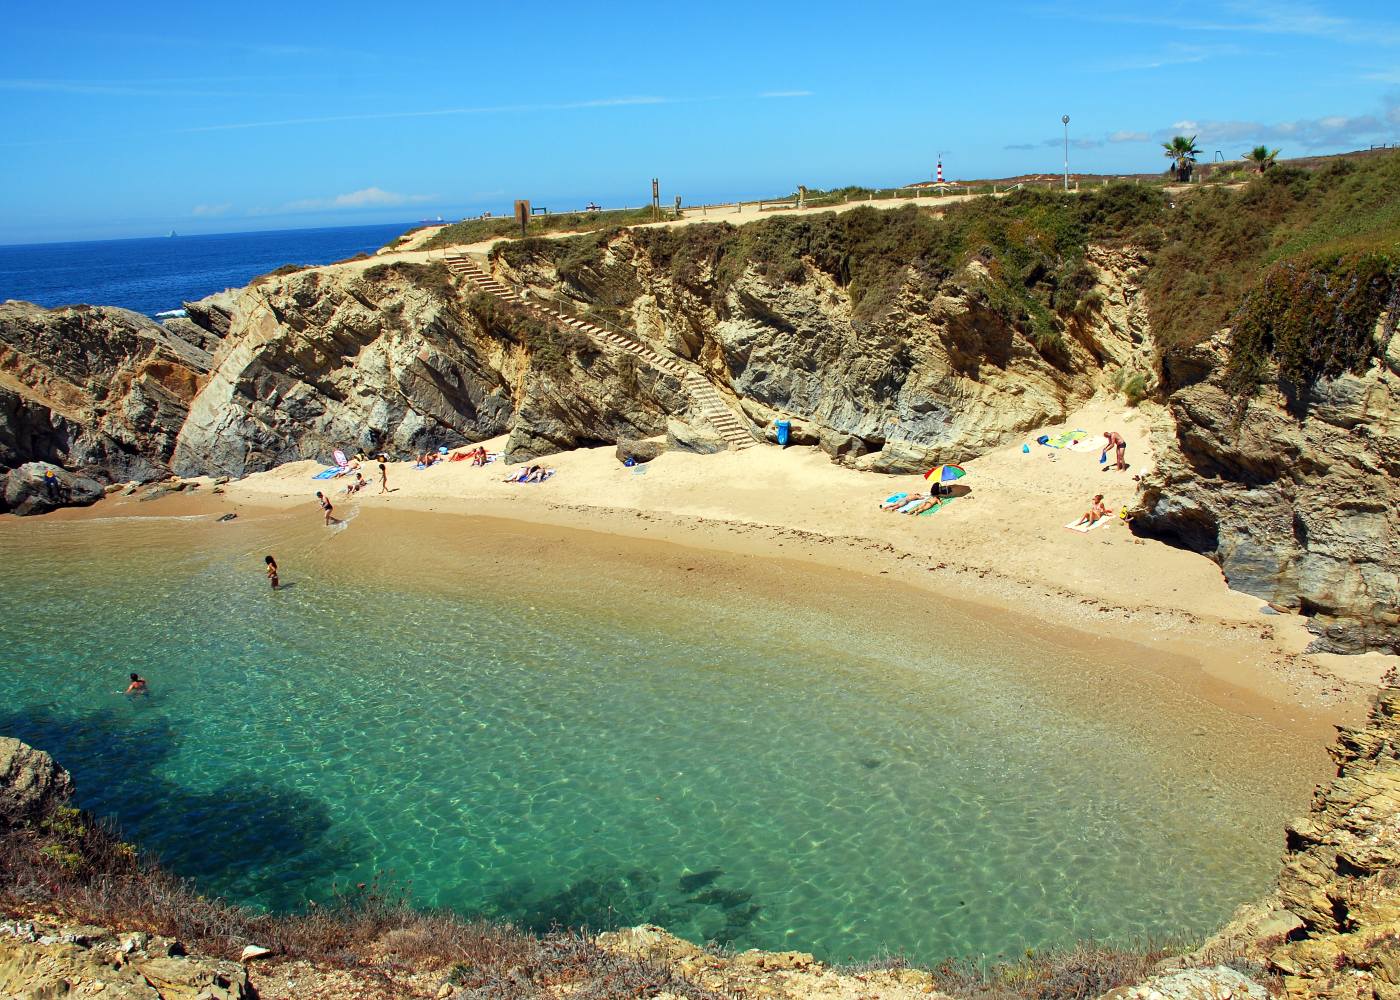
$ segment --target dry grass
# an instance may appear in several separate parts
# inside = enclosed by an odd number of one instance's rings
[[[1142,982],[1152,976],[1156,965],[1164,959],[1179,953],[1179,949],[1150,945],[1120,947],[1090,943],[1082,943],[1067,950],[1028,955],[1019,961],[996,964],[986,967],[972,960],[948,960],[931,970],[940,991],[964,1000],[1092,1000],[1118,988]]]

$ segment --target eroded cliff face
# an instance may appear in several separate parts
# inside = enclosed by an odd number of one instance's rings
[[[1226,387],[1224,376],[1229,337],[1225,334],[1165,361],[1175,433],[1159,445],[1158,472],[1147,483],[1134,529],[1171,539],[1217,558],[1232,588],[1311,615],[1318,649],[1341,652],[1372,649],[1400,653],[1400,574],[1400,494],[1395,485],[1400,473],[1400,344],[1381,323],[1377,360],[1364,372],[1320,381],[1313,389],[1305,416],[1292,411],[1277,389],[1264,389],[1247,401]]]
[[[514,462],[575,446],[661,433],[668,414],[686,414],[676,385],[617,352],[528,323],[527,318],[474,298],[439,265],[396,264],[304,271],[249,286],[225,304],[228,323],[208,379],[192,403],[170,463],[177,473],[242,475],[295,459],[327,459],[335,448],[386,449],[397,454],[477,441],[511,431],[507,457]]]
[[[0,303],[0,465],[9,470],[30,462],[52,463],[104,482],[156,478],[169,473],[168,461],[189,407],[210,364],[210,354],[142,315],[117,308],[76,306],[49,310],[25,302]]]
[[[963,461],[1037,427],[1062,419],[1106,384],[1119,367],[1141,364],[1147,344],[1145,314],[1135,276],[1145,263],[1135,251],[1091,250],[1096,305],[1071,318],[1056,350],[1039,348],[987,297],[986,267],[975,261],[954,278],[932,288],[910,271],[878,308],[858,310],[848,288],[810,261],[802,261],[800,273],[771,278],[753,264],[730,284],[718,281],[715,260],[699,256],[680,274],[652,245],[629,230],[611,235],[595,260],[558,267],[548,254],[512,254],[512,261],[494,260],[499,276],[543,294],[565,296],[584,306],[597,306],[606,291],[643,339],[696,363],[760,427],[782,418],[798,421],[800,434],[846,465],[885,472],[921,471],[940,461]]]

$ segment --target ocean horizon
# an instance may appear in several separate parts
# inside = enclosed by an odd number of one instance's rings
[[[154,316],[227,288],[243,286],[257,276],[289,264],[320,265],[375,251],[402,233],[425,223],[408,222],[344,227],[327,227],[165,237],[149,237],[63,242],[0,245],[0,300],[28,301],[49,308],[78,304],[115,306]]]

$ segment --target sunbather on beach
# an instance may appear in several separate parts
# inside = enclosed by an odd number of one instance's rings
[[[543,466],[531,466],[523,481],[527,483],[536,482],[542,482],[547,472]]]
[[[897,510],[917,501],[928,500],[928,495],[920,493],[912,493],[904,496],[894,501],[888,501],[881,504],[881,508],[887,511],[892,511]]]
[[[926,498],[915,507],[902,509],[901,512],[910,515],[916,515],[921,514],[940,505],[942,501],[935,493]]]
[[[1090,508],[1081,518],[1076,524],[1087,524],[1092,525],[1110,513],[1110,511],[1103,502],[1103,494],[1093,496]]]

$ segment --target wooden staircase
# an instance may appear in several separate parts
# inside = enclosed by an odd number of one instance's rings
[[[652,366],[677,377],[695,406],[732,450],[740,450],[754,446],[759,442],[745,420],[741,420],[709,381],[674,357],[667,357],[624,331],[607,328],[551,307],[548,300],[537,300],[506,285],[464,253],[448,253],[443,260],[453,274],[464,277],[483,292],[526,308],[560,326],[584,334],[601,346],[613,347],[628,352]]]

